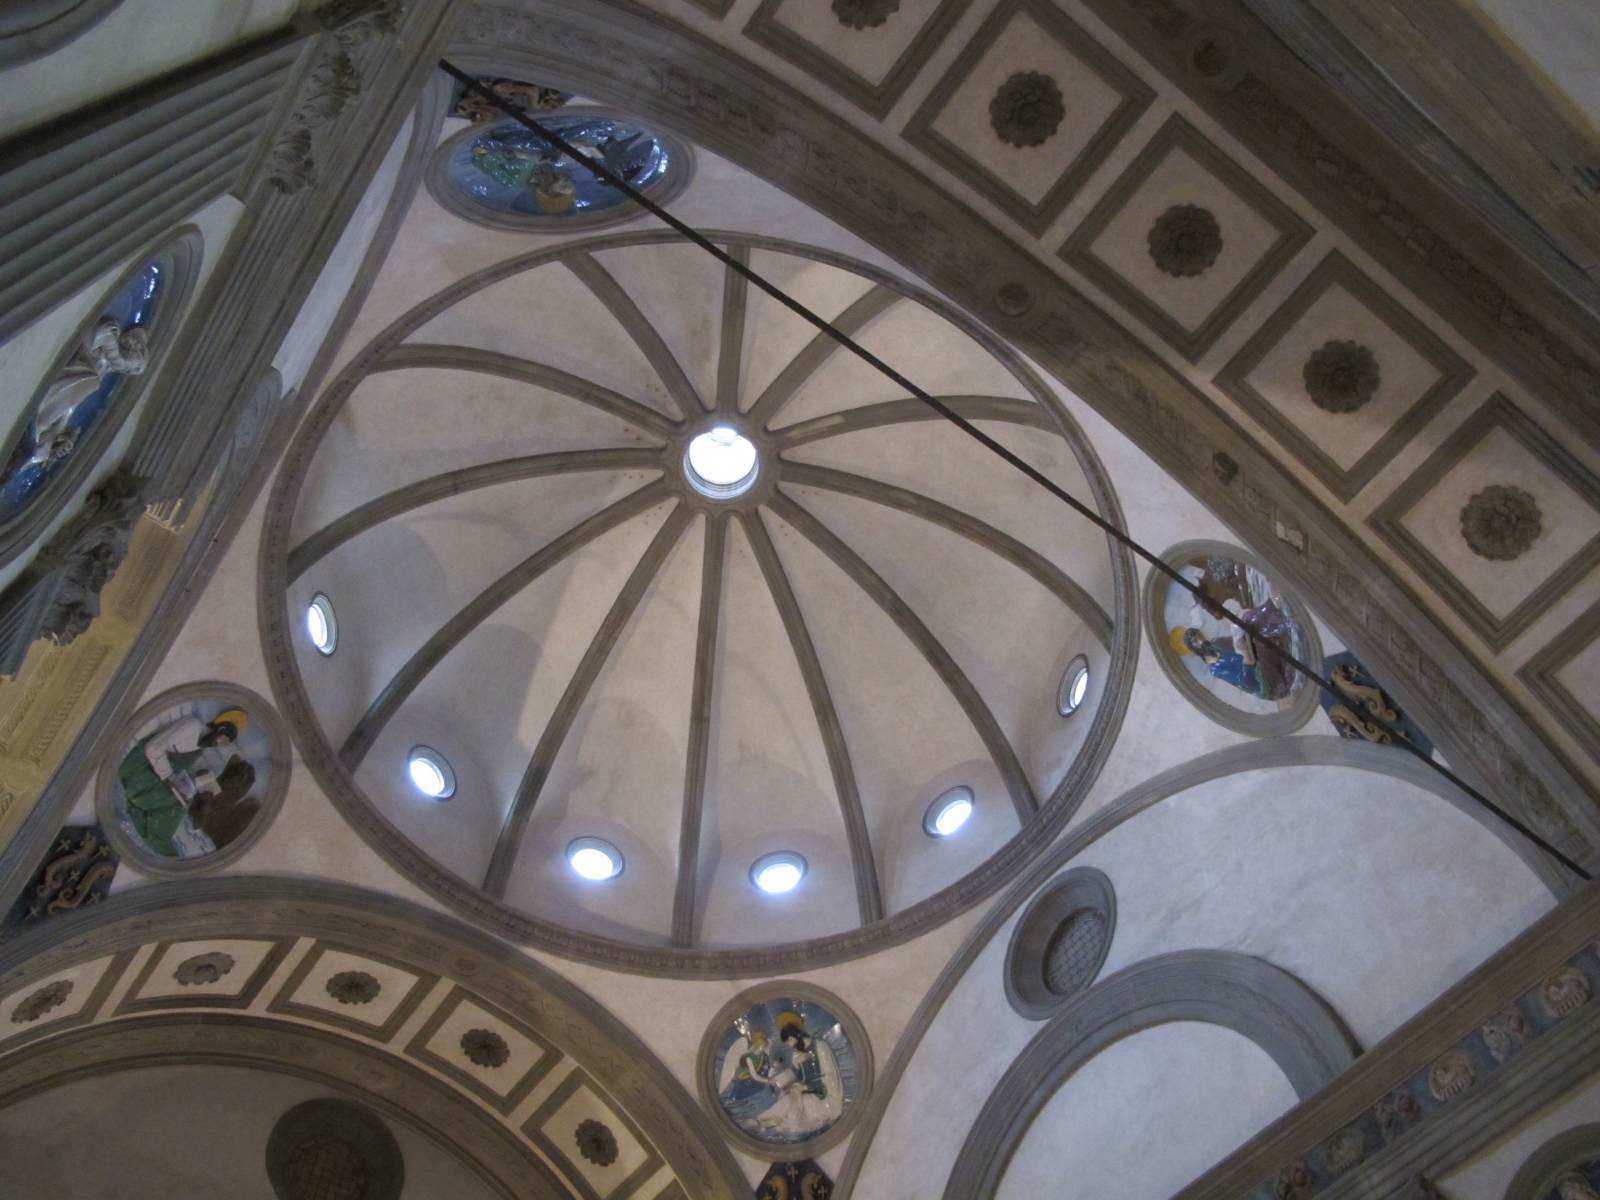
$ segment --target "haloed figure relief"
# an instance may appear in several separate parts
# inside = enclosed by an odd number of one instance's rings
[[[1304,654],[1304,635],[1272,581],[1253,567],[1230,558],[1212,555],[1192,558],[1179,568],[1180,574],[1199,587],[1211,603],[1244,620],[1257,631],[1253,636],[1214,612],[1188,592],[1175,586],[1168,588],[1164,612],[1170,650],[1199,682],[1229,703],[1253,711],[1270,711],[1287,702],[1303,683],[1282,656],[1286,653],[1299,657]]]
[[[756,1005],[734,1019],[720,1040],[715,1065],[718,1101],[724,1113],[742,1130],[760,1141],[780,1145],[800,1143],[822,1135],[840,1119],[848,1105],[856,1099],[858,1084],[856,1053],[849,1036],[834,1015],[816,1003],[776,998]]]

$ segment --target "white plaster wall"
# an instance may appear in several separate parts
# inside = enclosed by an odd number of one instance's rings
[[[0,429],[8,439],[64,346],[124,273],[141,264],[141,256],[128,258],[0,345]],[[243,205],[231,196],[220,196],[172,228],[147,249],[154,249],[186,224],[197,228],[202,238],[202,252],[189,306],[181,317],[185,324],[204,302],[205,289],[243,212]],[[77,494],[43,530],[36,544],[41,544],[72,515],[81,500],[119,462],[131,442],[145,410],[178,366],[178,360],[169,352],[155,373],[144,381],[136,406],[124,421],[116,439],[108,446],[95,470],[87,474]],[[30,557],[24,552],[0,568],[0,589],[25,568]],[[172,328],[166,336],[175,337],[180,331]]]
[[[283,1074],[221,1066],[186,1066],[141,1069],[67,1083],[0,1111],[0,1192],[9,1195],[96,1195],[128,1200],[177,1200],[181,1197],[216,1196],[239,1200],[273,1200],[277,1194],[266,1176],[265,1151],[274,1124],[290,1107],[310,1099],[346,1097],[328,1088]],[[486,1200],[495,1194],[472,1172],[418,1130],[387,1116],[383,1119],[399,1145],[404,1164],[404,1196]]]
[[[1109,1196],[1168,1197],[1216,1162],[1215,1147],[1240,1144],[1296,1103],[1295,1091],[1269,1056],[1241,1034],[1210,1024],[1182,1022],[1153,1027],[1117,1041],[1084,1064],[1046,1101],[1002,1176],[997,1200],[1104,1200]]]
[[[1460,1167],[1437,1180],[1446,1195],[1461,1200],[1504,1200],[1509,1184],[1526,1160],[1547,1142],[1570,1129],[1583,1125],[1600,1122],[1600,1076],[1574,1088],[1545,1107],[1519,1128],[1487,1145]]]
[[[163,75],[179,67],[213,55],[287,24],[298,0],[124,0],[108,16],[79,37],[46,57],[0,71],[0,130],[7,136]]]
[[[1261,957],[1295,974],[1329,1003],[1364,1047],[1370,1047],[1552,906],[1550,895],[1506,845],[1449,804],[1409,786],[1333,767],[1256,771],[1196,787],[1162,802],[1103,836],[1069,864],[1097,866],[1111,877],[1117,896],[1117,928],[1101,978],[1155,954],[1194,948],[1224,949]],[[933,1018],[891,1102],[856,1187],[860,1196],[939,1194],[967,1129],[1004,1071],[1039,1028],[1012,1013],[1003,996],[1002,970],[1014,915],[978,955]],[[1214,1161],[1234,1147],[1219,1140],[1194,1150]]]

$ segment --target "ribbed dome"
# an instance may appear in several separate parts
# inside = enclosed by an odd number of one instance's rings
[[[1111,671],[1115,570],[1103,535],[789,311],[671,235],[630,233],[523,256],[453,285],[404,316],[355,357],[300,435],[268,529],[268,588],[283,587],[280,675],[315,768],[348,815],[417,881],[514,935],[569,953],[667,970],[743,962],[807,942],[811,958],[860,949],[951,913],[1009,875],[1081,797],[1106,736],[1096,721]],[[1050,391],[992,337],[871,268],[790,244],[718,234],[753,265],[1077,494],[1115,507],[1091,453]],[[798,856],[806,874],[787,895],[765,895],[752,884],[752,864],[774,852]],[[972,789],[973,816],[948,838],[931,834],[930,804],[956,787]],[[455,790],[445,801],[425,797],[407,776],[418,747],[447,764]],[[306,607],[321,594],[337,613],[337,651],[321,654],[304,632]],[[577,841],[615,851],[619,873],[597,882],[573,871],[567,852]],[[1057,707],[1064,672],[1082,655],[1091,676],[1084,704],[1067,717]]]

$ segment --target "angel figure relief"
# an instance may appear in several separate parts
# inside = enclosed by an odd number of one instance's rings
[[[759,1138],[780,1142],[798,1142],[823,1132],[841,1117],[845,1102],[845,1090],[837,1057],[830,1044],[807,1029],[804,1017],[788,1009],[775,1016],[776,1046],[770,1033],[743,1016],[734,1021],[739,1036],[724,1056],[718,1092],[723,1108],[736,1123]]]

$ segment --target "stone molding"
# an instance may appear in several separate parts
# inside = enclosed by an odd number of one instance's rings
[[[196,681],[159,693],[137,708],[113,733],[109,752],[100,766],[94,802],[98,820],[118,854],[144,874],[155,878],[181,878],[216,871],[239,859],[266,833],[282,805],[292,771],[292,742],[283,721],[268,700],[242,685],[219,681]],[[188,700],[220,699],[237,705],[265,729],[270,751],[271,782],[260,800],[259,811],[246,829],[229,844],[213,852],[191,860],[165,858],[149,850],[139,839],[124,829],[114,808],[119,762],[138,728],[159,712]]]
[[[388,821],[362,793],[350,768],[323,737],[299,670],[294,642],[300,625],[286,611],[291,529],[299,491],[322,437],[368,372],[385,369],[410,334],[462,298],[506,278],[574,253],[678,241],[671,231],[639,231],[568,242],[506,260],[456,282],[403,313],[346,364],[297,432],[275,480],[263,532],[258,598],[264,652],[275,695],[308,768],[347,821],[398,870],[464,915],[517,941],[629,973],[692,977],[731,978],[773,975],[858,957],[916,937],[992,894],[1027,863],[1071,817],[1109,753],[1126,709],[1137,651],[1136,577],[1127,554],[1112,549],[1114,597],[1109,677],[1081,751],[1035,819],[983,865],[935,895],[869,926],[776,949],[701,950],[650,947],[584,933],[513,910],[440,866]],[[714,241],[775,249],[854,272],[908,296],[961,327],[1014,374],[1052,420],[1090,480],[1093,501],[1113,524],[1123,525],[1119,502],[1092,447],[1052,391],[1035,377],[1018,354],[946,302],[876,268],[842,255],[782,240],[713,230],[703,232]],[[458,64],[469,70],[504,71],[502,58],[462,56]]]
[[[12,995],[75,965],[119,954],[128,959],[145,944],[231,938],[318,939],[371,951],[420,975],[443,969],[483,1002],[511,1014],[576,1061],[635,1122],[693,1196],[707,1200],[736,1200],[749,1188],[727,1148],[686,1091],[634,1033],[581,990],[547,967],[458,921],[386,895],[323,881],[256,876],[230,876],[152,885],[118,895],[94,911],[64,917],[40,931],[11,940],[0,954],[0,995]],[[0,1092],[12,1096],[23,1086],[6,1075],[18,1057],[0,1040]],[[144,1015],[119,1016],[119,1010],[96,1018],[113,1029],[148,1025]],[[62,1041],[45,1026],[16,1040],[49,1047]],[[55,1071],[29,1067],[29,1090],[49,1085]],[[279,1024],[282,1019],[235,1009],[241,1020]],[[334,1024],[326,1026],[337,1041],[352,1042]],[[195,1022],[195,1013],[174,1019]],[[391,1044],[390,1057],[403,1049]]]
[[[1178,1194],[1178,1200],[1270,1200],[1278,1173],[1298,1163],[1315,1171],[1299,1195],[1327,1200],[1401,1196],[1419,1172],[1436,1179],[1478,1154],[1484,1145],[1516,1128],[1555,1097],[1595,1074],[1600,1058],[1600,1004],[1592,999],[1553,1021],[1537,1015],[1538,1025],[1511,1057],[1497,1063],[1479,1057],[1465,1090],[1419,1101],[1423,1110],[1395,1133],[1379,1138],[1368,1130],[1365,1157],[1329,1182],[1323,1163],[1327,1143],[1347,1128],[1364,1126],[1372,1109],[1401,1086],[1416,1096],[1432,1065],[1477,1037],[1484,1024],[1517,1004],[1526,1015],[1545,979],[1574,960],[1582,960],[1592,988],[1600,972],[1600,884],[1588,884],[1375,1047],[1309,1103],[1298,1106]]]
[[[1360,1051],[1353,1038],[1319,996],[1291,974],[1264,960],[1230,951],[1194,950],[1156,956],[1124,969],[1075,998],[1048,1023],[1013,1062],[985,1102],[965,1140],[943,1193],[945,1200],[987,1200],[996,1195],[1006,1168],[1040,1111],[1079,1068],[1119,1038],[1165,1023],[1189,1020],[1218,1025],[1243,1035],[1269,1054],[1303,1101],[1346,1070]]]
[[[866,1027],[850,1006],[833,992],[802,980],[776,979],[741,991],[715,1013],[702,1037],[696,1057],[696,1078],[700,1100],[720,1133],[742,1151],[763,1160],[812,1158],[848,1139],[871,1095],[874,1079],[874,1060]],[[715,1056],[718,1042],[731,1023],[755,1005],[775,997],[815,1003],[830,1011],[844,1026],[857,1057],[859,1086],[853,1105],[824,1133],[807,1141],[786,1145],[761,1140],[740,1130],[723,1114],[718,1096]]]
[[[1554,1189],[1555,1179],[1559,1173],[1600,1157],[1600,1123],[1590,1123],[1566,1130],[1548,1140],[1531,1153],[1513,1177],[1505,1192],[1505,1200],[1546,1200]]]
[[[1371,743],[1335,737],[1300,734],[1225,747],[1163,771],[1111,801],[1044,854],[990,908],[947,963],[912,1016],[884,1064],[877,1093],[863,1115],[861,1128],[849,1147],[838,1177],[837,1200],[849,1200],[870,1152],[873,1138],[899,1083],[939,1011],[990,941],[1002,930],[1015,912],[1055,875],[1112,830],[1155,805],[1206,782],[1248,772],[1277,767],[1310,766],[1344,767],[1396,778],[1430,792],[1463,810],[1507,844],[1557,897],[1571,889],[1560,868],[1405,752]]]
[[[76,39],[111,13],[123,0],[14,0],[0,19],[0,68],[8,68],[43,57]]]
[[[1096,960],[1083,986],[1091,986],[1099,974],[1114,940],[1116,921],[1116,892],[1108,876],[1095,867],[1076,867],[1062,874],[1032,898],[1014,926],[1003,967],[1003,981],[1007,998],[1014,1011],[1029,1020],[1046,1020],[1074,1001],[1079,991],[1062,994],[1054,993],[1045,982],[1051,939],[1060,927],[1075,914],[1086,910],[1101,915],[1105,928]]]
[[[765,177],[895,257],[985,320],[1091,404],[1252,544],[1287,586],[1319,597],[1319,611],[1423,726],[1438,731],[1442,753],[1506,805],[1581,860],[1600,843],[1600,820],[1565,760],[1527,721],[1455,637],[1429,616],[1366,545],[1212,402],[1034,256],[1033,247],[1013,242],[869,139],[789,88],[688,30],[622,0],[573,8],[554,0],[525,0],[521,9],[482,3],[468,10],[450,52],[504,66],[508,73],[611,98]]]

